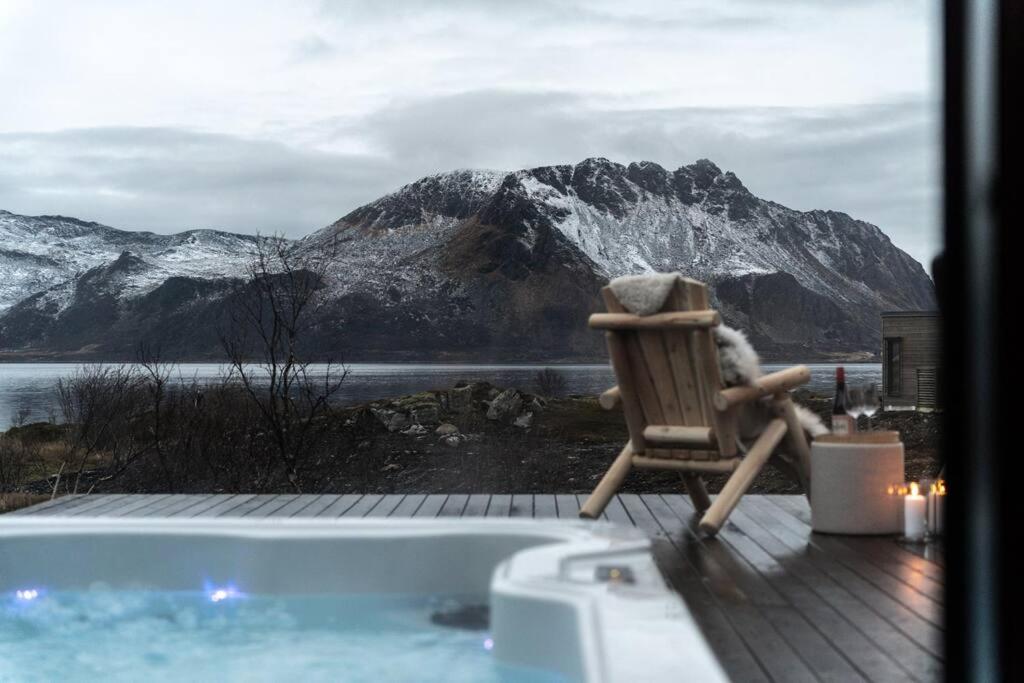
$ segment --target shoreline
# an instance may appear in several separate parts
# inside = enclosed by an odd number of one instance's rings
[[[303,465],[299,487],[303,493],[464,493],[485,491],[491,493],[589,493],[628,438],[622,412],[601,410],[596,396],[572,396],[548,399],[523,391],[492,386],[485,382],[472,382],[445,390],[429,391],[331,409],[324,420],[331,446],[321,455]],[[194,473],[179,485],[168,487],[147,465],[127,470],[110,480],[110,467],[100,461],[83,476],[82,487],[101,493],[296,493],[295,488],[284,481],[257,486],[244,476],[232,485]],[[874,428],[899,430],[905,443],[907,480],[933,476],[938,472],[939,417],[934,413],[900,412],[876,414]],[[43,449],[58,450],[66,427],[44,423],[11,428],[2,436],[27,441]],[[680,492],[679,477],[671,472],[639,471],[630,475],[623,492]],[[769,464],[754,483],[751,493],[798,493],[797,485]],[[793,399],[827,418],[832,398],[797,390]],[[52,476],[33,480],[22,487],[26,493],[47,493],[52,487]],[[707,477],[709,491],[717,491],[725,479],[721,477]],[[46,474],[52,475],[57,466],[53,462]]]

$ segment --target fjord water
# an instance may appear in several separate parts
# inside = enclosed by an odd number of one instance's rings
[[[488,381],[499,387],[516,387],[526,391],[536,391],[535,376],[544,367],[553,367],[563,374],[567,383],[566,394],[595,395],[616,383],[610,367],[604,364],[541,365],[389,364],[352,364],[347,366],[348,373],[337,396],[338,404],[350,404],[377,399],[397,397],[419,391],[450,388],[459,380]],[[52,420],[61,421],[54,386],[59,378],[71,376],[86,365],[76,363],[0,363],[0,430],[5,430],[15,423]],[[170,381],[186,384],[194,380],[200,383],[214,381],[229,372],[228,365],[213,363],[185,363],[174,366]],[[808,364],[813,375],[808,389],[823,395],[830,395],[833,388],[836,364]],[[854,386],[870,383],[881,384],[881,366],[877,364],[851,364],[845,366],[848,384]],[[781,369],[792,363],[762,365],[765,372]],[[312,366],[313,373],[325,373],[325,366]]]
[[[45,593],[29,601],[6,595],[0,609],[0,681],[247,681],[341,681],[374,683],[378,681],[552,683],[563,680],[553,673],[497,664],[490,649],[493,644],[486,632],[433,626],[430,615],[449,606],[452,598],[432,597],[314,595],[310,596],[248,596],[232,593],[230,597],[214,600],[209,592],[117,591],[101,589]]]

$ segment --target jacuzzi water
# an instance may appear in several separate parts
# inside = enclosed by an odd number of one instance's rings
[[[553,683],[564,680],[554,673],[502,664],[493,659],[491,635],[485,630],[467,630],[435,625],[430,616],[458,604],[480,604],[481,598],[444,596],[334,595],[246,595],[230,587],[193,591],[110,590],[100,586],[85,591],[51,591],[31,589],[5,597],[0,615],[0,681],[353,681],[445,681],[531,683]]]
[[[635,529],[597,523],[523,520],[165,519],[5,516],[0,516],[0,682],[155,681],[375,681],[565,681],[619,683],[687,681],[722,683],[727,679],[684,602],[669,590],[650,552],[650,541]]]

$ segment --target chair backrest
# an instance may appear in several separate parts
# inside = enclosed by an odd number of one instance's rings
[[[630,316],[603,316],[603,324],[591,324],[607,330],[609,349],[634,450],[648,457],[702,460],[736,456],[736,422],[734,413],[717,411],[713,403],[714,396],[724,388],[712,328],[719,323],[717,314],[709,308],[707,287],[701,282],[685,278],[676,284],[659,313],[691,312],[687,315],[634,318]],[[601,292],[609,313],[627,313],[610,288],[606,286]]]

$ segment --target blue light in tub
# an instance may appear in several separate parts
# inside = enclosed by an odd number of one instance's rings
[[[19,589],[14,592],[15,599],[22,602],[29,602],[34,600],[39,597],[41,593],[38,589],[31,588],[29,589]]]
[[[205,591],[206,595],[210,602],[217,603],[233,599],[244,597],[244,594],[239,591],[232,585],[215,587],[207,586]]]
[[[493,650],[494,642],[492,638],[488,637],[483,642],[483,646],[485,650],[489,651]]]

